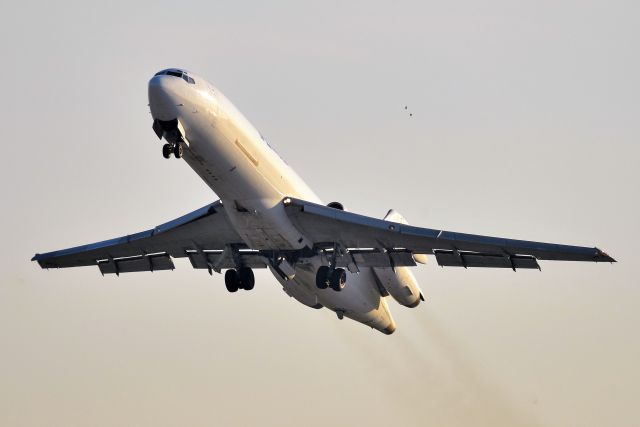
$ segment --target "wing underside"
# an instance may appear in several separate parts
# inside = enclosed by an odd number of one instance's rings
[[[238,263],[256,268],[266,268],[266,262],[260,254],[246,249],[243,243],[231,225],[221,202],[217,201],[193,212],[149,230],[92,244],[41,254],[36,254],[32,260],[37,261],[42,268],[62,268],[97,265],[103,274],[117,274],[131,272],[170,270],[174,269],[172,258],[188,257],[194,268],[216,270],[233,267]]]
[[[377,257],[376,264],[389,266],[416,265],[406,254],[433,254],[440,266],[509,268],[514,269],[540,269],[537,260],[615,262],[611,257],[597,248],[565,245],[493,237],[461,233],[417,227],[364,216],[288,197],[284,202],[287,214],[296,227],[319,247],[329,247],[336,243],[345,248],[353,259],[362,254],[372,259]],[[352,260],[348,257],[343,263],[348,263]],[[368,266],[365,261],[361,266]]]

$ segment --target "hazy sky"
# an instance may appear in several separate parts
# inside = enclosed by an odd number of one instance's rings
[[[640,37],[638,1],[553,1],[343,2],[196,2],[2,3],[0,36],[3,137],[0,269],[0,426],[216,425],[303,425],[638,426],[640,290],[636,272],[639,238]],[[184,162],[163,160],[148,110],[146,84],[154,72],[171,66],[188,68],[206,77],[224,92],[325,201],[341,201],[349,210],[380,217],[393,207],[416,225],[517,238],[598,246],[618,258],[618,265],[542,262],[542,272],[441,269],[434,262],[415,270],[428,302],[412,310],[389,302],[399,330],[389,337],[324,310],[312,310],[287,297],[273,277],[259,271],[255,291],[227,294],[221,275],[212,277],[179,260],[175,271],[101,278],[97,267],[45,272],[29,260],[33,254],[145,230],[217,199]]]

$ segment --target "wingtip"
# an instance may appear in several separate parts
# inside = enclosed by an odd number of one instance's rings
[[[597,257],[596,261],[599,262],[605,262],[616,263],[617,261],[612,257],[605,252],[597,248],[596,247],[597,253]]]
[[[55,266],[49,265],[46,260],[45,258],[44,260],[42,254],[36,253],[31,259],[31,261],[33,261],[37,262],[39,266],[43,269],[55,268]]]

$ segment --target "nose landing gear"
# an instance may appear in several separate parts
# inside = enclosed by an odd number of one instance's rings
[[[164,144],[162,148],[162,152],[163,156],[165,159],[169,159],[172,153],[172,148],[170,144]]]
[[[155,119],[153,125],[153,130],[160,139],[164,138],[167,142],[167,143],[163,145],[162,152],[164,158],[169,159],[172,153],[177,159],[182,158],[184,151],[184,144],[190,145],[186,139],[184,128],[177,119],[165,121]]]
[[[174,144],[168,143],[163,145],[162,150],[163,157],[166,159],[170,158],[172,153],[178,159],[182,158],[184,152],[184,148],[182,142],[178,142]]]
[[[184,151],[183,144],[180,142],[176,142],[178,143],[174,144],[173,151],[174,154],[177,159],[178,159],[182,158],[183,154],[183,149]]]

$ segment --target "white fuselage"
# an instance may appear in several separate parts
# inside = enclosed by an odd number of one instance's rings
[[[169,75],[156,75],[149,81],[149,105],[154,119],[164,121],[178,119],[185,136],[184,160],[220,198],[234,227],[246,245],[253,249],[264,250],[300,249],[312,245],[287,218],[282,202],[284,197],[293,197],[321,204],[320,199],[283,159],[272,149],[261,135],[219,90],[199,76],[189,73],[196,83],[190,83],[180,78]],[[319,256],[296,265],[296,274],[294,280],[284,280],[280,274],[274,274],[288,294],[304,304],[316,308],[325,307],[386,333],[392,333],[396,328],[385,299],[381,295],[372,270],[364,267],[358,274],[348,273],[347,285],[340,293],[330,289],[318,289],[315,284],[315,272],[322,262]]]

